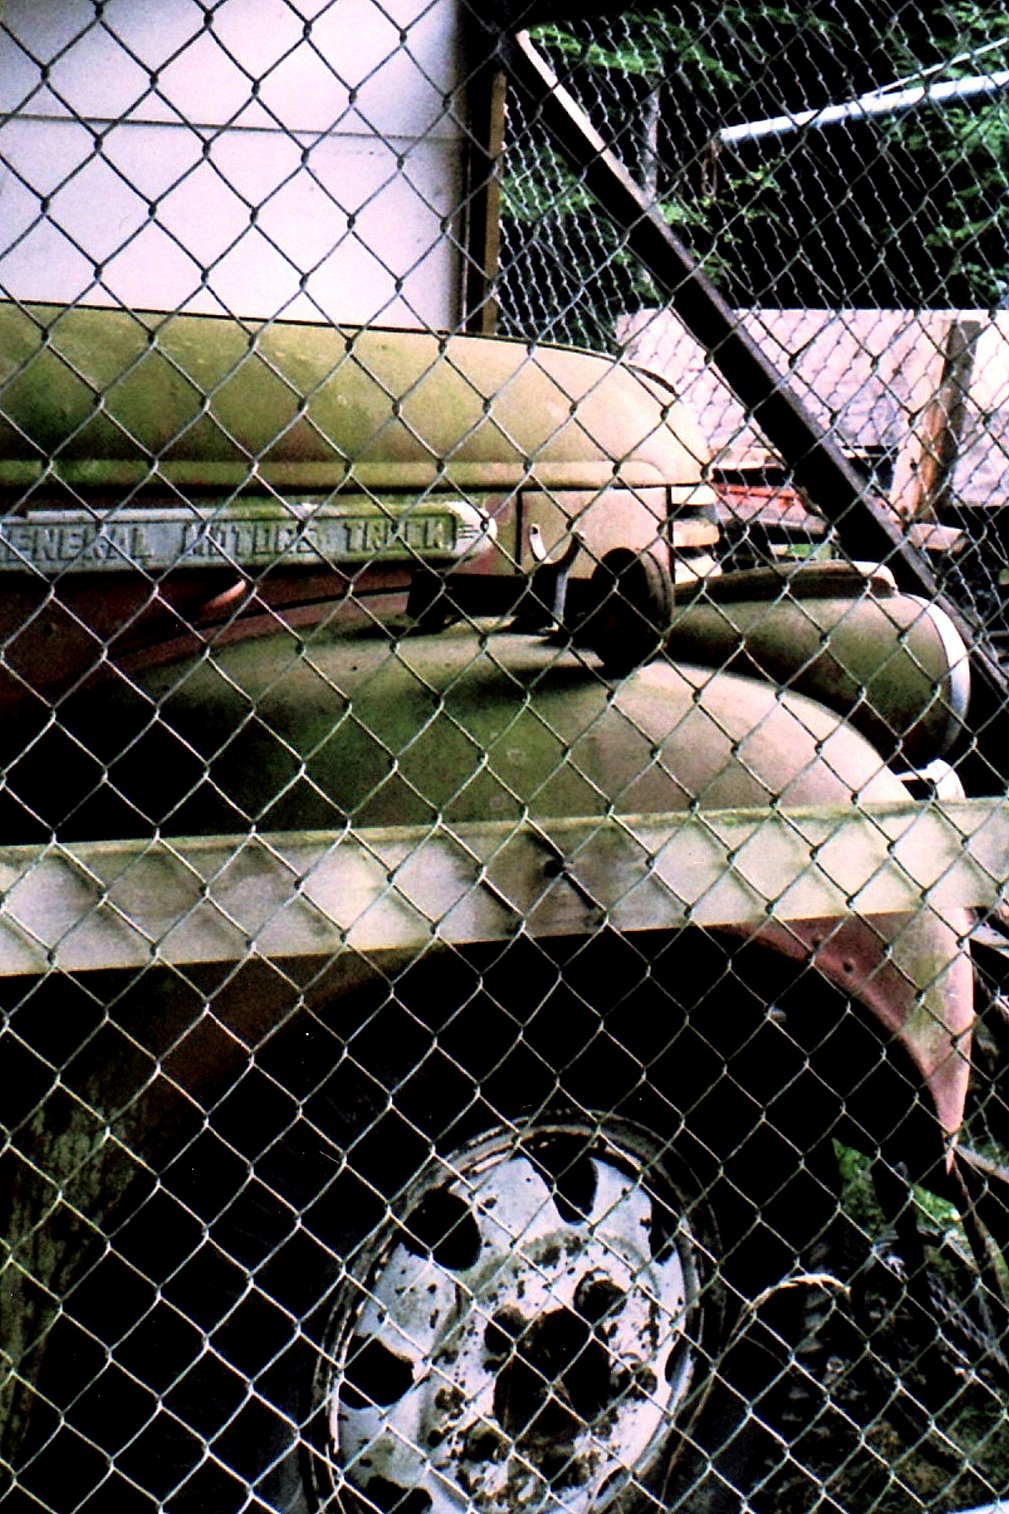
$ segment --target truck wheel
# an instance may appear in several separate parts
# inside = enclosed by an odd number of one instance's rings
[[[335,1494],[382,1514],[447,1514],[463,1505],[486,1514],[562,1506],[572,1514],[609,1509],[647,1491],[658,1497],[671,1460],[705,1397],[708,1354],[718,1339],[725,1301],[711,1269],[715,1230],[699,1202],[685,1197],[665,1146],[655,1135],[584,1113],[501,1125],[473,1144],[431,1160],[359,1258],[343,1292],[317,1386],[322,1440],[312,1474],[323,1507]]]
[[[738,1510],[764,1473],[794,1404],[791,1364],[807,1327],[807,1291],[776,1286],[803,1264],[835,1200],[812,1174],[814,1143],[780,1102],[801,1081],[780,1047],[771,1054],[760,1037],[777,1033],[773,1017],[707,1014],[698,1031],[677,1020],[659,972],[640,981],[626,996],[627,973],[601,978],[585,944],[566,961],[434,964],[381,994],[296,1017],[268,1040],[196,1134],[104,1227],[106,1240],[69,1284],[41,1371],[42,1414],[27,1448],[22,1487],[44,1508],[113,1497],[132,1514],[234,1514],[253,1507],[295,1514],[447,1514],[464,1505],[476,1514],[597,1514],[658,1506],[716,1514]],[[760,1119],[763,1097],[744,1090],[743,1069],[774,1073],[773,1119]],[[715,1045],[719,1025],[732,1029],[733,1045]],[[621,1000],[603,1004],[604,981]]]
[[[341,1261],[317,1310],[301,1324],[316,1359],[304,1464],[315,1507],[367,1514],[540,1514],[562,1506],[572,1514],[663,1507],[717,1514],[741,1508],[801,1412],[802,1370],[795,1367],[820,1298],[806,1287],[778,1287],[804,1268],[820,1268],[836,1198],[823,1136],[823,1086],[805,1100],[805,1056],[762,1005],[719,1015],[708,1000],[696,1026],[675,1016],[667,967],[642,977],[641,937],[622,971],[615,942],[480,965],[421,972],[347,1042],[348,1058],[334,1073],[314,1123],[331,1131],[345,1164],[311,1214],[314,1231]]]

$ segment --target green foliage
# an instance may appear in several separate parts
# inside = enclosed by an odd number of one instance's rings
[[[595,207],[591,195],[554,149],[544,146],[537,155],[533,170],[506,175],[502,187],[502,206],[504,215],[517,223],[532,227],[540,226],[547,218],[595,214]]]
[[[932,191],[924,220],[926,244],[948,259],[952,278],[968,285],[974,297],[968,302],[985,308],[1004,299],[1009,245],[1009,97],[1003,96],[986,103],[927,107],[889,122],[884,133],[889,150],[902,150],[921,165]],[[974,0],[955,0],[938,11],[937,27],[946,66],[936,70],[936,59],[898,47],[896,55],[905,74],[929,68],[929,78],[951,80],[1005,69],[1009,63],[1009,13],[982,7]],[[1001,261],[994,262],[989,249],[1001,249]]]
[[[607,46],[594,40],[580,40],[569,31],[555,24],[540,26],[534,33],[535,40],[555,58],[570,61],[576,60],[580,65],[594,69],[613,70],[629,76],[651,76],[662,72],[666,58],[665,21],[657,11],[645,16],[628,17],[630,25],[627,42],[623,45]]]
[[[717,42],[715,33],[745,34],[754,9],[733,2],[720,7],[716,19],[704,27],[674,11],[629,12],[621,20],[622,37],[618,43],[577,37],[570,31],[555,24],[539,27],[533,35],[540,45],[556,59],[588,69],[617,72],[624,76],[654,80],[664,78],[671,72],[702,93],[713,94],[722,87],[740,88],[746,81],[738,66],[728,65]],[[794,21],[798,13],[787,8],[762,7],[764,17],[777,13]]]
[[[834,1148],[841,1183],[842,1203],[847,1217],[857,1225],[867,1240],[877,1244],[887,1237],[887,1225],[873,1186],[872,1159],[864,1153],[835,1141]],[[973,1267],[973,1256],[960,1213],[950,1201],[919,1185],[912,1185],[911,1192],[920,1230],[931,1237],[933,1245],[946,1244],[967,1267]]]
[[[1009,98],[945,108],[934,106],[875,122],[787,135],[716,154],[711,145],[720,125],[852,99],[869,89],[901,79],[951,79],[1009,66],[1009,14],[971,0],[941,0],[894,12],[888,3],[760,3],[705,7],[695,0],[643,8],[607,20],[540,27],[533,35],[633,175],[653,193],[657,208],[736,303],[858,304],[988,306],[1004,298],[1009,241]],[[534,130],[509,165],[504,187],[505,230],[540,243],[572,308],[581,310],[579,334],[598,341],[618,313],[654,294],[578,179]],[[567,281],[558,265],[565,254],[572,267]]]

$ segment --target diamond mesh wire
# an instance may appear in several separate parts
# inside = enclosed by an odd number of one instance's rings
[[[973,5],[640,7],[535,5],[493,19],[458,0],[8,0],[0,10],[0,957],[3,1087],[0,1452],[5,1510],[418,1514],[967,1510],[1008,1498],[1006,987],[1005,616],[1005,19]],[[521,23],[597,137],[563,133],[508,38]],[[629,211],[597,169],[606,151],[629,173],[646,213]],[[659,227],[670,262],[641,255],[645,223]],[[784,428],[753,384],[785,397]]]

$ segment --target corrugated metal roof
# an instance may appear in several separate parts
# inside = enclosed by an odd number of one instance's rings
[[[953,497],[967,504],[1002,503],[1009,497],[1009,312],[870,310],[758,309],[738,312],[740,323],[761,346],[819,422],[852,454],[889,456],[894,462],[893,499],[906,503],[923,446],[923,424],[942,384],[948,336],[954,322],[975,322],[981,329],[976,343],[961,439],[951,481]],[[624,319],[617,334],[631,360],[661,373],[694,408],[712,448],[715,468],[731,470],[774,467],[778,461],[720,377],[715,363],[668,311],[644,310]]]

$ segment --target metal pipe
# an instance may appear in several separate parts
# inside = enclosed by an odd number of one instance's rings
[[[876,90],[851,101],[722,128],[716,134],[716,141],[723,146],[811,129],[820,129],[851,121],[860,121],[908,113],[926,104],[943,105],[952,102],[992,99],[1009,90],[1009,69],[1004,71],[934,84],[924,84],[898,90]]]

